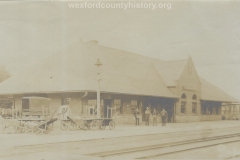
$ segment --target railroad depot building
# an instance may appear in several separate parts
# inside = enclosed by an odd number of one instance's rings
[[[97,101],[97,80],[97,70],[100,69],[101,115],[107,117],[113,116],[115,112],[119,113],[116,118],[116,123],[135,123],[133,112],[138,107],[141,113],[141,121],[145,121],[145,116],[144,112],[147,106],[151,109],[156,108],[159,112],[163,107],[168,111],[168,122],[191,122],[196,121],[219,120],[222,118],[221,113],[221,107],[222,103],[228,103],[239,102],[237,100],[215,86],[198,76],[191,57],[183,60],[169,61],[164,61],[99,45],[97,41],[84,42],[78,41],[72,45],[49,57],[23,73],[13,76],[0,84],[0,96],[3,98],[14,98],[14,108],[20,111],[22,105],[21,98],[29,96],[39,96],[51,98],[51,110],[52,112],[62,105],[65,98],[70,98],[70,107],[73,113],[78,116],[91,116],[95,112]],[[97,68],[95,65],[97,59],[100,59],[102,66]]]

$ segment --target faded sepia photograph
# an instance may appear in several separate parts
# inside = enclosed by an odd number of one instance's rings
[[[240,159],[240,16],[240,1],[199,1],[195,0],[187,1],[179,1],[175,0],[167,1],[154,0],[144,1],[123,0],[107,1],[100,0],[56,1],[0,1],[0,160],[80,160],[167,159],[171,160],[212,159],[229,160]]]

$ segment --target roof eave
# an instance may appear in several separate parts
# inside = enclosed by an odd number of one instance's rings
[[[69,93],[70,92],[74,93],[79,92],[97,92],[94,90],[66,90],[64,91],[49,91],[33,92],[26,92],[10,93],[6,93],[0,94],[1,95],[12,95],[27,94],[52,94],[57,93],[55,94],[67,92]],[[130,95],[145,96],[150,96],[162,98],[167,98],[178,99],[179,97],[173,95],[173,96],[158,95],[144,94],[129,93],[119,92],[114,92],[104,91],[100,91],[101,93],[105,93],[120,94]]]
[[[224,102],[229,103],[229,102],[232,103],[240,103],[240,101],[234,101],[224,100],[220,100],[206,99],[199,99],[202,101],[208,101],[219,102],[226,103]]]

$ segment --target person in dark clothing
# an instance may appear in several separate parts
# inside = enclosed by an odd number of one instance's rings
[[[140,111],[138,109],[137,107],[134,113],[135,118],[136,122],[136,126],[140,126],[139,125]]]
[[[167,111],[163,108],[161,112],[162,124],[162,126],[166,126],[167,115]]]
[[[145,125],[149,126],[149,125],[150,111],[148,107],[147,108],[145,112]]]
[[[154,110],[152,114],[153,120],[153,126],[157,126],[157,116],[158,114],[155,108],[154,109]]]

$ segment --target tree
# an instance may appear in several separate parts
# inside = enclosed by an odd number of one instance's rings
[[[0,83],[9,78],[10,76],[11,78],[11,75],[6,69],[4,65],[0,65]]]
[[[11,77],[10,73],[7,71],[4,65],[0,65],[0,83],[9,78],[10,77]],[[10,100],[0,100],[0,108],[10,108],[12,105],[12,101]]]

